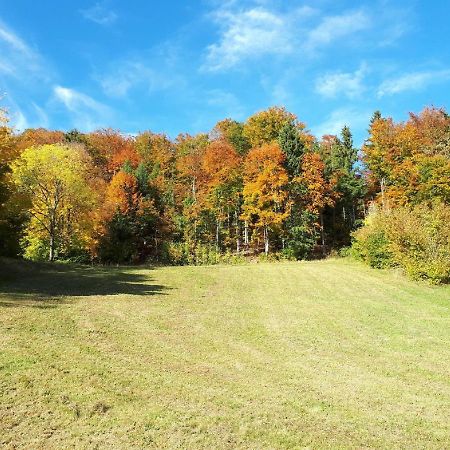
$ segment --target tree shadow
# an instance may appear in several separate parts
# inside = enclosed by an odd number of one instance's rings
[[[67,302],[67,297],[81,297],[119,295],[151,296],[156,294],[163,295],[168,288],[160,285],[154,284],[148,270],[141,269],[139,273],[133,272],[133,268],[121,267],[95,267],[52,263],[32,263],[24,261],[6,260],[0,260],[0,307],[27,306],[42,308],[51,308]]]

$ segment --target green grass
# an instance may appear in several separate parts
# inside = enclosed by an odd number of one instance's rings
[[[0,285],[0,448],[52,449],[71,448],[295,448],[450,448],[450,287],[436,287],[411,282],[394,273],[373,270],[346,259],[299,263],[253,264],[237,266],[102,269],[61,265],[36,265],[3,261]]]

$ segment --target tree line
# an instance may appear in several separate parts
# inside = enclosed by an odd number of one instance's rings
[[[234,258],[261,255],[300,259],[319,257],[351,244],[353,232],[364,223],[374,204],[385,210],[439,199],[447,206],[450,198],[450,118],[443,109],[427,108],[419,114],[411,114],[406,122],[397,123],[376,111],[369,125],[368,137],[361,149],[355,148],[350,127],[344,126],[340,134],[315,138],[298,118],[283,107],[271,107],[250,117],[244,122],[227,119],[218,122],[209,133],[193,135],[181,134],[172,140],[165,135],[146,131],[131,137],[109,128],[88,133],[30,129],[18,134],[9,129],[6,115],[2,116],[0,148],[0,253],[10,255],[20,255],[32,259],[65,259],[106,263],[157,261],[179,264],[213,262],[223,257]]]

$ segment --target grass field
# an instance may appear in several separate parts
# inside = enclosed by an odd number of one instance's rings
[[[3,260],[0,285],[0,447],[33,449],[134,448],[405,448],[450,449],[450,288],[413,283],[396,274],[372,270],[346,259],[312,262],[203,267],[133,268],[84,268],[62,265],[23,265]]]

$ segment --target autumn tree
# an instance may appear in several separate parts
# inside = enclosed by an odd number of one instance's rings
[[[179,135],[176,140],[176,160],[177,180],[176,195],[180,213],[179,230],[186,240],[195,242],[201,233],[202,229],[201,215],[205,198],[205,173],[203,167],[203,160],[206,148],[208,144],[208,136],[204,134],[193,136],[187,135]]]
[[[285,109],[281,107],[271,107],[266,110],[257,113],[250,117],[246,122],[243,129],[243,134],[248,140],[250,144],[253,148],[265,144],[273,142],[278,140],[281,131],[285,125],[290,123],[300,129],[304,129],[304,125],[298,122],[296,116]]]
[[[13,256],[17,256],[20,252],[19,240],[20,238],[21,227],[25,218],[20,204],[15,197],[15,189],[14,184],[11,179],[11,171],[10,166],[12,162],[17,156],[19,152],[16,145],[16,140],[10,127],[7,111],[0,107],[0,255]]]
[[[175,207],[175,146],[165,134],[155,134],[149,131],[146,131],[136,136],[134,145],[141,161],[137,174],[138,179],[142,179],[145,171],[145,176],[147,185],[147,189],[151,190],[155,200],[155,203],[162,214],[166,214]]]
[[[289,215],[290,207],[287,190],[288,176],[284,166],[285,157],[277,143],[272,143],[253,148],[247,155],[244,165],[244,178],[243,197],[244,201],[242,218],[251,225],[255,232],[254,238],[259,239],[261,231],[264,244],[264,253],[269,253],[271,234],[279,232],[283,223]]]
[[[0,108],[0,211],[2,211],[9,196],[8,178],[9,164],[14,158],[12,130],[8,125],[9,122],[6,110]]]
[[[240,166],[241,160],[238,154],[231,144],[224,139],[211,142],[206,149],[203,160],[203,168],[207,177],[206,186],[206,206],[210,208],[215,218],[216,225],[215,236],[216,246],[219,250],[221,230],[224,223],[227,225],[228,237],[230,237],[231,223],[234,222],[234,227],[236,243],[236,249],[239,253],[240,247],[240,215],[242,182],[241,181]]]
[[[114,175],[106,190],[104,202],[98,222],[96,255],[101,261],[126,262],[132,261],[137,262],[143,261],[149,257],[157,260],[161,247],[160,242],[161,230],[164,226],[164,216],[160,215],[155,203],[153,192],[149,187],[149,178],[144,166],[140,165],[134,170],[125,168]]]
[[[99,130],[85,134],[85,145],[88,153],[91,157],[100,174],[105,180],[109,181],[115,173],[119,171],[124,163],[129,162],[134,168],[138,165],[140,160],[135,151],[133,138],[129,136],[125,136],[118,131],[110,128]]]
[[[302,159],[302,167],[301,176],[297,181],[302,184],[304,188],[304,192],[302,197],[306,210],[313,214],[318,220],[317,225],[320,229],[322,250],[325,251],[325,236],[323,212],[326,206],[333,206],[338,195],[334,189],[335,182],[327,180],[325,174],[325,164],[318,153],[312,152],[304,155]]]
[[[64,143],[64,133],[60,131],[56,130],[49,130],[42,128],[31,128],[24,130],[21,134],[16,137],[16,141],[15,146],[18,153],[28,148],[33,147],[40,146],[48,144],[60,144]]]
[[[371,123],[369,138],[364,146],[364,161],[368,170],[368,177],[372,184],[376,197],[382,204],[384,208],[390,207],[396,204],[416,203],[425,197],[430,198],[430,193],[426,194],[422,191],[422,187],[427,191],[430,182],[439,186],[447,182],[450,134],[450,118],[443,110],[434,108],[427,108],[419,114],[410,114],[409,120],[405,122],[395,123],[392,118],[374,118]],[[445,199],[445,193],[438,187],[435,195]]]
[[[251,147],[250,143],[248,139],[244,133],[244,124],[242,123],[228,118],[218,122],[214,128],[212,132],[212,140],[219,139],[225,140],[231,145],[232,145],[237,153],[242,156],[246,154]]]
[[[26,229],[26,255],[33,257],[39,256],[39,252],[42,248],[52,262],[59,252],[67,252],[73,246],[86,247],[89,231],[89,226],[86,222],[90,213],[94,207],[96,196],[90,180],[91,164],[90,158],[82,148],[58,144],[50,144],[37,147],[32,147],[23,151],[19,158],[12,163],[12,177],[17,186],[18,190],[26,195],[29,201],[28,208],[30,219]]]

